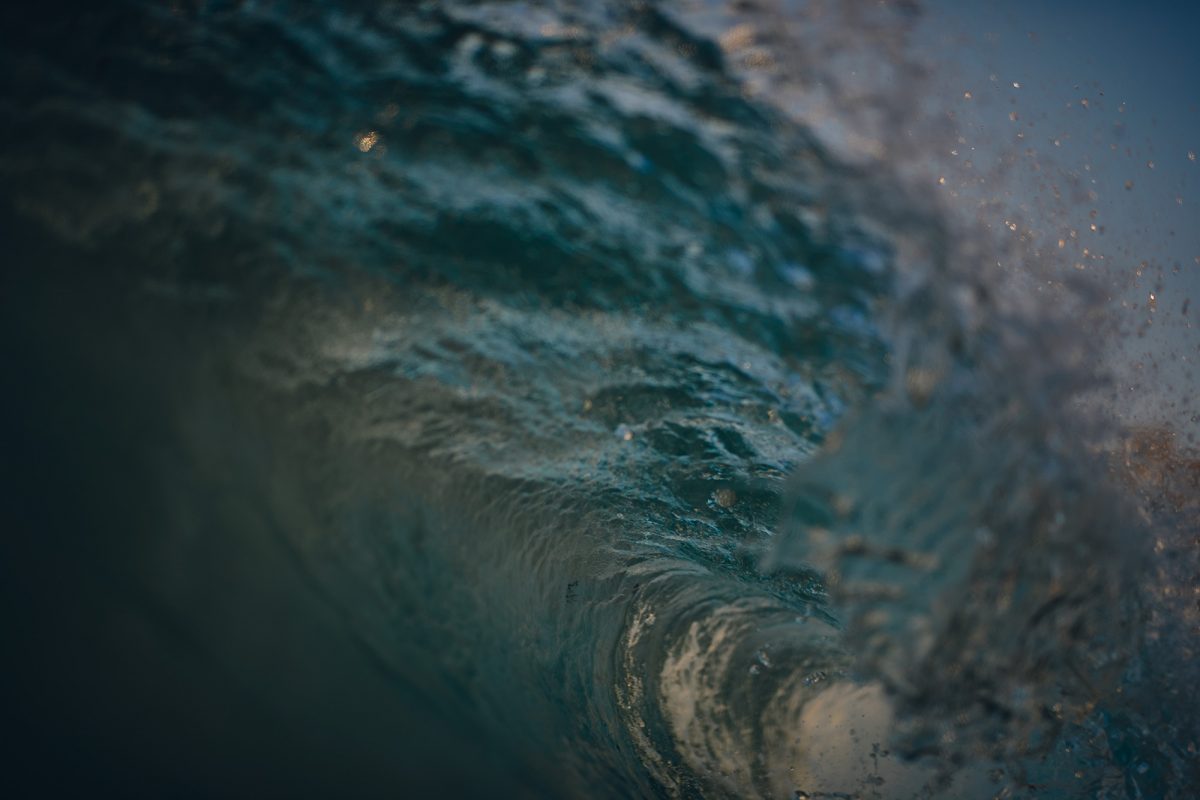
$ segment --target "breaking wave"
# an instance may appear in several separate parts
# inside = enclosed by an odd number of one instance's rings
[[[23,576],[8,589],[36,610],[34,629],[87,630],[73,643],[47,644],[21,626],[23,684],[55,699],[16,701],[34,757],[73,752],[88,781],[145,791],[436,791],[530,796],[999,797],[1185,797],[1195,785],[1194,542],[1195,463],[1148,434],[1130,438],[1084,402],[1104,340],[1077,330],[1096,308],[1084,285],[1031,294],[1027,281],[1056,267],[1027,260],[1017,274],[986,269],[998,245],[914,189],[886,132],[903,103],[831,89],[822,63],[890,41],[913,12],[853,4],[790,37],[762,7],[647,3],[146,3],[122,0],[66,18],[25,10],[5,32],[1,227],[20,267],[4,276],[7,357],[26,388],[10,401],[18,494],[50,500],[15,504],[15,523],[47,534],[19,548]],[[906,63],[882,45],[874,60],[886,84]],[[96,676],[80,681],[71,667],[82,652]]]

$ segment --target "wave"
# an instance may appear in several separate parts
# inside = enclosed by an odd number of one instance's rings
[[[653,4],[118,4],[92,10],[80,25],[31,10],[6,48],[0,179],[5,230],[23,268],[5,280],[12,360],[33,375],[68,364],[14,409],[31,429],[19,453],[109,453],[64,464],[63,492],[98,498],[87,546],[77,520],[30,513],[19,521],[61,532],[32,547],[35,579],[104,553],[76,590],[83,603],[157,621],[191,644],[179,661],[159,626],[132,644],[109,614],[80,645],[97,665],[96,689],[69,676],[66,650],[30,645],[26,680],[59,693],[54,719],[97,708],[137,732],[116,756],[80,722],[44,736],[43,756],[60,745],[102,763],[113,785],[175,790],[181,749],[217,766],[197,786],[414,789],[540,796],[1185,796],[1191,777],[1189,693],[1170,722],[1144,705],[1187,670],[1183,523],[1161,509],[1144,515],[1112,472],[1113,427],[1081,405],[1097,343],[1073,327],[1093,306],[1083,287],[1047,297],[1026,291],[1028,275],[986,271],[994,245],[913,189],[899,143],[881,142],[903,99],[835,91],[836,114],[813,112],[839,48],[891,42],[898,28],[855,4],[791,39],[769,8]],[[126,652],[162,667],[164,688],[122,690],[136,697],[201,695],[249,733],[231,741],[170,699],[114,710],[102,699],[130,679]],[[909,68],[890,45],[876,54],[885,81]],[[278,755],[244,767],[259,735],[277,740]],[[485,779],[457,775],[462,760],[481,765]],[[233,713],[246,698],[273,711]],[[137,753],[160,770],[137,776]],[[32,497],[51,486],[21,479]]]

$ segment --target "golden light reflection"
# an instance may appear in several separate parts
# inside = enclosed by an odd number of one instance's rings
[[[360,151],[364,153],[368,152],[378,144],[380,136],[377,131],[372,130],[359,134],[356,138],[356,145]]]
[[[753,26],[747,23],[742,23],[728,30],[719,37],[719,44],[722,50],[729,53],[744,49],[753,45],[755,37],[755,30]]]

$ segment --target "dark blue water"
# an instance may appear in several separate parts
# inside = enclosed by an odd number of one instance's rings
[[[772,93],[806,62],[746,47],[751,9],[663,4],[121,2],[4,12],[0,171],[6,419],[6,702],[15,721],[8,774],[31,794],[628,797],[1189,797],[1196,777],[1194,484],[1187,458],[1135,443],[1073,400],[1092,384],[1096,341],[1075,330],[1090,301],[1081,287],[1044,300],[985,270],[988,251],[888,168],[827,147],[829,132],[785,112]],[[770,81],[746,70],[774,58]]]

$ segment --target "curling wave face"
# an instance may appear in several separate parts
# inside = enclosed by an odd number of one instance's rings
[[[1,169],[6,230],[25,268],[6,278],[10,333],[41,348],[13,359],[90,406],[107,434],[34,396],[21,408],[33,430],[76,431],[79,445],[136,468],[106,480],[93,514],[111,523],[79,592],[102,606],[111,590],[92,570],[130,587],[135,615],[151,607],[249,694],[276,706],[346,693],[365,663],[360,712],[319,708],[301,729],[339,731],[329,759],[363,746],[356,775],[294,767],[338,786],[440,785],[446,791],[595,796],[972,796],[1017,791],[1056,796],[1183,796],[1189,757],[1142,733],[1114,697],[1134,653],[1135,525],[1103,486],[1103,467],[1059,415],[1064,365],[1044,351],[1038,369],[1020,370],[1036,334],[990,304],[988,278],[962,265],[935,216],[915,214],[897,183],[842,164],[800,123],[752,96],[724,53],[678,10],[653,4],[115,3],[68,21],[31,14],[6,44]],[[234,771],[224,757],[255,745],[199,731],[194,743],[240,789],[278,780],[287,758]],[[179,745],[160,707],[116,713]],[[334,620],[318,630],[271,621],[306,614]],[[65,728],[79,750],[100,754],[87,727]],[[446,777],[462,758],[481,766],[487,778]],[[101,625],[94,652],[109,661],[118,641]],[[323,665],[293,690],[295,662]],[[424,749],[432,755],[395,762],[388,748]],[[56,544],[30,561],[71,559]],[[98,468],[93,456],[77,465],[83,483]],[[74,365],[74,378],[37,365]],[[167,771],[145,786],[175,787]],[[132,780],[115,759],[111,780]]]

